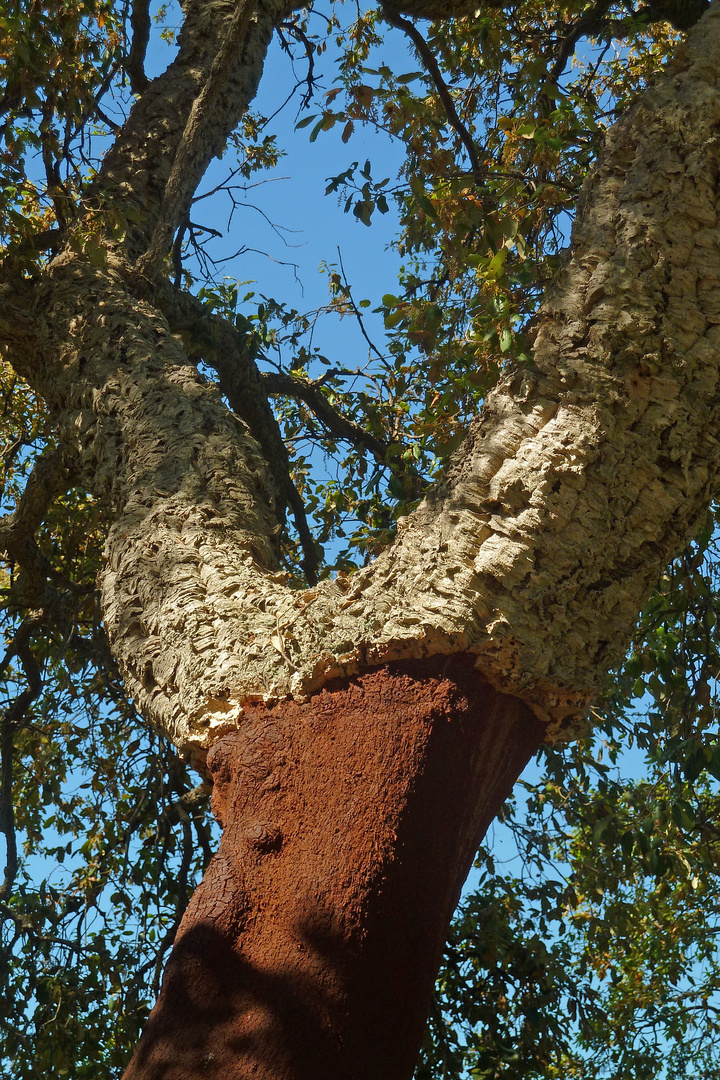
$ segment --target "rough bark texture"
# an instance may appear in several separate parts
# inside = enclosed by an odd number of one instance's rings
[[[1,323],[15,367],[46,397],[68,449],[78,454],[85,485],[107,503],[113,518],[101,588],[109,640],[139,708],[200,763],[211,743],[238,724],[248,703],[309,696],[329,680],[400,659],[471,652],[483,677],[500,690],[521,696],[548,724],[548,738],[570,733],[609,668],[621,658],[641,606],[663,566],[694,533],[717,482],[720,336],[720,232],[717,228],[720,8],[715,3],[677,59],[610,134],[604,157],[584,195],[566,269],[545,303],[536,327],[534,357],[493,392],[446,476],[418,510],[401,523],[397,543],[363,572],[303,591],[287,587],[276,563],[277,495],[260,446],[199,375],[153,301],[153,287],[127,263],[132,250],[152,241],[159,214],[153,208],[123,250],[114,244],[102,269],[68,249],[38,282],[13,281],[5,294],[23,307],[25,325],[13,306]],[[167,129],[169,143],[180,146],[193,105],[189,89],[180,102],[150,85],[100,173],[98,191],[122,191],[139,169],[138,134]],[[198,156],[208,160],[253,93],[269,23],[290,8],[276,0],[248,30],[249,46],[232,78],[222,114],[199,142]],[[186,54],[201,53],[207,70],[233,29],[232,4],[207,5],[217,34],[187,33]],[[140,169],[139,186],[155,208],[154,179]],[[173,155],[152,151],[155,168],[169,176]]]
[[[305,705],[290,703],[249,708],[240,730],[216,743],[207,760],[215,782],[212,807],[224,827],[221,845],[181,925],[159,999],[124,1080],[246,1080],[404,1080],[412,1075],[447,926],[479,841],[542,737],[542,726],[519,700],[503,696],[479,681],[469,658],[438,658],[426,663],[410,662],[332,684]]]
[[[720,236],[717,227],[720,11],[715,4],[677,61],[610,135],[603,160],[585,194],[566,270],[544,305],[536,330],[534,359],[494,391],[443,483],[402,525],[397,542],[366,571],[303,593],[284,587],[266,560],[264,574],[251,561],[252,550],[223,525],[213,551],[201,555],[184,541],[186,511],[155,503],[152,544],[157,544],[159,514],[169,523],[162,565],[181,564],[186,597],[154,587],[161,560],[149,561],[144,579],[137,569],[138,533],[128,543],[122,522],[114,530],[103,590],[109,633],[135,695],[182,746],[205,748],[237,720],[248,701],[312,694],[326,680],[401,658],[456,652],[473,652],[483,676],[499,689],[522,696],[550,725],[550,737],[580,716],[606,671],[621,658],[640,608],[664,564],[694,533],[717,480]],[[248,502],[247,535],[268,532],[257,505]],[[196,634],[198,602],[219,617]],[[145,621],[128,627],[125,613],[141,601]],[[170,454],[178,463],[188,455],[176,437]],[[171,682],[165,643],[173,640]],[[142,685],[148,662],[153,670],[151,687]]]

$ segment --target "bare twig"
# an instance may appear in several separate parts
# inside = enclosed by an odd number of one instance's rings
[[[281,29],[285,29],[295,37],[304,47],[308,66],[305,78],[306,89],[302,97],[298,112],[306,108],[312,99],[315,85],[314,62],[314,46],[307,36],[298,24],[294,22],[282,23]],[[294,62],[291,51],[280,34],[282,46]],[[285,104],[295,92],[296,87],[294,87]]]
[[[97,115],[112,131],[116,132],[120,131],[120,126],[109,118],[102,110],[100,106],[101,101],[110,88],[117,72],[118,64],[112,64],[108,69],[102,82],[94,96],[92,101],[83,112],[74,125],[68,125],[63,146],[62,158],[65,163],[70,163],[70,148],[71,140],[78,135],[83,133],[86,122],[92,116]],[[78,173],[76,166],[76,177]]]
[[[383,364],[386,365],[386,359],[381,353],[370,337],[366,329],[363,317],[359,309],[354,300],[345,269],[340,248],[337,249],[340,268],[343,280],[345,295],[350,304],[362,335],[370,349]]]

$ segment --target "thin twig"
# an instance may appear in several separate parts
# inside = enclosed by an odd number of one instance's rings
[[[312,99],[315,85],[314,62],[314,46],[307,36],[296,23],[285,23],[281,25],[295,36],[296,40],[300,41],[304,47],[308,66],[304,81],[307,87],[302,97],[298,112],[306,108]],[[296,88],[295,87],[285,102],[289,101]],[[285,49],[290,55],[290,49]],[[292,59],[294,67],[294,56]]]
[[[383,364],[387,364],[386,359],[372,341],[366,329],[362,315],[353,298],[349,283],[345,270],[340,248],[337,249],[340,268],[345,288],[345,294],[351,306],[360,330],[370,349]]]

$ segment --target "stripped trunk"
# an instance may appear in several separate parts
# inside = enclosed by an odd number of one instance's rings
[[[311,589],[290,589],[278,569],[278,487],[250,416],[234,416],[188,356],[176,304],[157,274],[158,259],[204,169],[254,93],[270,33],[292,6],[273,0],[252,17],[240,2],[188,3],[178,59],[141,97],[88,195],[86,224],[135,210],[124,242],[106,238],[107,261],[99,268],[69,245],[40,276],[7,275],[0,331],[8,359],[45,398],[78,476],[112,517],[100,592],[107,636],[140,712],[216,779],[215,807],[226,829],[220,850],[183,923],[159,1004],[128,1075],[133,1078],[258,1077],[409,1077],[435,964],[461,880],[484,829],[538,741],[573,732],[610,666],[623,655],[639,609],[667,560],[693,536],[716,485],[720,456],[720,237],[717,214],[720,117],[720,6],[715,2],[679,58],[611,133],[603,159],[585,193],[569,260],[534,326],[534,356],[493,391],[442,481],[400,528],[397,541],[366,570]],[[238,348],[243,378],[254,387],[257,374]]]
[[[542,726],[522,703],[491,690],[460,658],[438,658],[428,663],[408,662],[330,685],[308,703],[253,707],[244,716],[242,730],[222,737],[207,759],[214,780],[213,809],[225,827],[220,847],[180,926],[159,998],[125,1080],[178,1080],[205,1076],[273,1080],[402,1080],[412,1075],[448,924],[479,842],[542,736]]]

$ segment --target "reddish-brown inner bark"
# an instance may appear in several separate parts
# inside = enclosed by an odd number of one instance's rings
[[[203,1078],[270,1080],[403,1080],[412,1076],[447,927],[480,840],[542,737],[543,729],[523,704],[484,685],[465,658],[442,658],[398,664],[328,686],[304,706],[289,702],[247,710],[239,732],[223,737],[207,759],[214,778],[213,809],[224,828],[220,846],[182,921],[156,1006],[123,1080],[192,1080]]]

